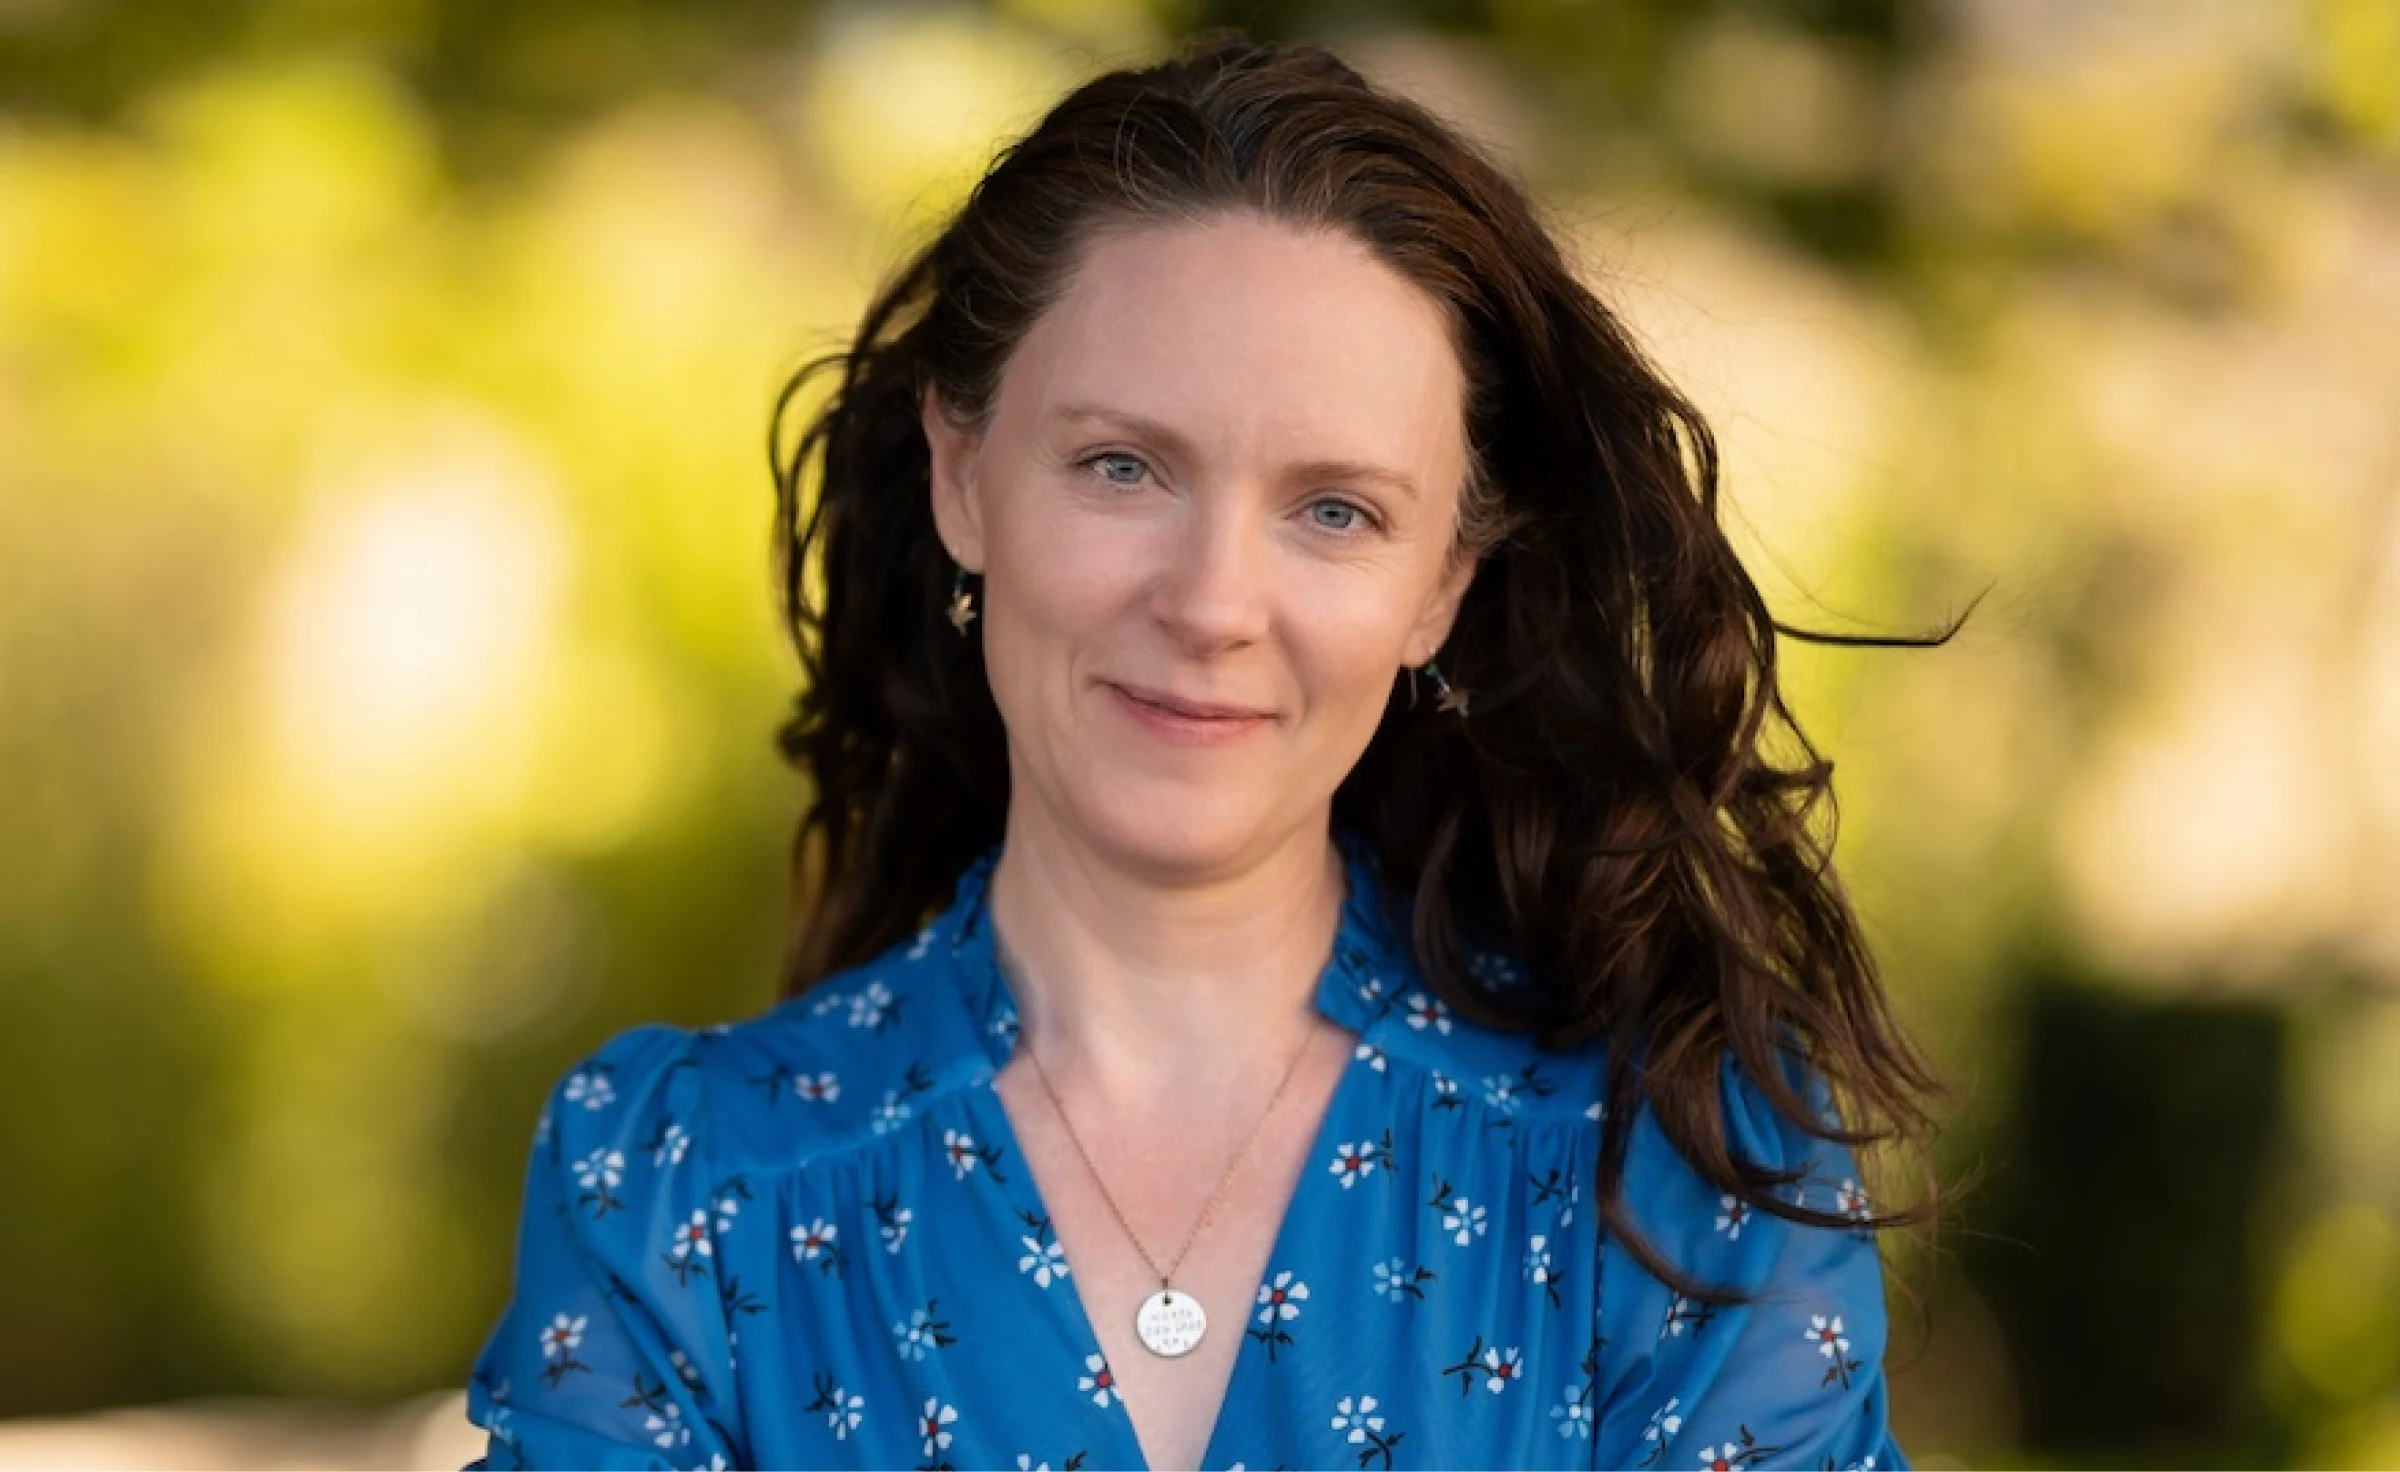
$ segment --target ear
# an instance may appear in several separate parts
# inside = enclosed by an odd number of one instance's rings
[[[929,449],[931,507],[939,539],[954,561],[971,573],[982,573],[985,564],[982,508],[976,476],[982,445],[981,436],[955,421],[936,390],[928,387],[921,399],[921,422]]]
[[[1407,667],[1414,668],[1433,658],[1448,639],[1464,597],[1480,565],[1480,557],[1454,553],[1447,558],[1441,580],[1428,598],[1422,613],[1403,647],[1412,653]]]

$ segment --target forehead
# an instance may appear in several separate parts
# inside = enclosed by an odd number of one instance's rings
[[[1001,385],[1001,414],[1039,418],[1060,405],[1097,402],[1226,437],[1306,442],[1310,451],[1440,459],[1462,442],[1463,380],[1442,303],[1345,234],[1237,214],[1201,221],[1103,230],[1090,242],[1060,297],[1022,342]]]

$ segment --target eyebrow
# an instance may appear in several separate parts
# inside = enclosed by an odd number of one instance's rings
[[[1058,419],[1072,423],[1091,423],[1109,426],[1156,444],[1172,456],[1187,460],[1194,457],[1192,442],[1167,424],[1138,414],[1094,404],[1068,404],[1054,411]],[[1411,479],[1397,471],[1368,463],[1332,458],[1309,460],[1289,468],[1292,478],[1311,480],[1333,480],[1378,484],[1413,500],[1420,499],[1420,491]]]

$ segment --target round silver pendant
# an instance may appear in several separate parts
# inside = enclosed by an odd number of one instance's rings
[[[1143,1302],[1137,1314],[1137,1332],[1143,1344],[1156,1355],[1169,1358],[1182,1356],[1198,1345],[1207,1330],[1207,1315],[1198,1300],[1190,1294],[1163,1288]]]

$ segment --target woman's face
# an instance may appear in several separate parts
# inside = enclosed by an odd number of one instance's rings
[[[1437,302],[1347,236],[1238,216],[1104,233],[1010,361],[981,435],[956,428],[928,396],[936,523],[953,558],[985,579],[980,614],[988,676],[1010,743],[1013,830],[1025,821],[1157,876],[1233,871],[1324,825],[1332,794],[1372,738],[1397,672],[1437,653],[1474,566],[1451,555],[1465,455],[1462,373]]]

